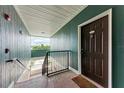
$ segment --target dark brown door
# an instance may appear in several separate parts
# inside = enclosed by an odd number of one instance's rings
[[[101,85],[105,87],[108,87],[108,16],[106,16],[104,17],[99,19],[91,23],[86,25],[81,28],[81,62],[82,74],[90,78],[95,81]]]

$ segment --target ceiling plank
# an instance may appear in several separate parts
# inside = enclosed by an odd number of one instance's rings
[[[29,33],[32,35],[39,36],[50,37],[66,24],[79,13],[88,6],[84,5],[17,5],[13,7],[17,8],[16,9],[16,10],[22,19],[23,19],[24,23],[28,29]],[[45,34],[40,33],[42,32],[45,32]]]

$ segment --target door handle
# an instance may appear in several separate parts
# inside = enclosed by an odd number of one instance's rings
[[[15,60],[10,59],[8,60],[4,61],[7,63],[11,63]]]

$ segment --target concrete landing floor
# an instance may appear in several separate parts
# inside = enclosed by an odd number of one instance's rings
[[[75,73],[71,71],[66,71],[68,72],[63,72],[63,73],[48,77],[47,76],[43,76],[40,74],[34,76],[30,76],[29,77],[28,72],[24,73],[20,79],[16,82],[15,87],[16,88],[79,88],[79,86],[75,83],[72,81],[72,78],[78,75],[76,74]]]

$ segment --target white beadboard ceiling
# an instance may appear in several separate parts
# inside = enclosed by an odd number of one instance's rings
[[[20,16],[26,26],[28,30],[31,35],[35,36],[50,37],[55,33],[67,23],[78,14],[84,9],[88,6],[84,5],[17,5],[15,6],[14,6],[16,10]]]

